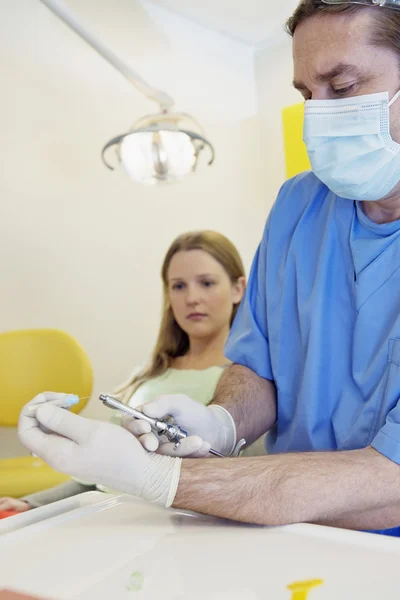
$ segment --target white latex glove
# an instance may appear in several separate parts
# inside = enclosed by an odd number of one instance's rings
[[[125,429],[109,423],[90,420],[56,407],[51,403],[64,395],[48,393],[34,399],[22,409],[19,421],[18,433],[21,443],[48,463],[52,468],[83,480],[94,481],[109,488],[133,495],[140,496],[149,501],[168,506],[173,502],[179,482],[181,460],[147,453],[138,441]],[[31,407],[40,403],[33,417]],[[43,403],[43,397],[49,401]]]
[[[79,400],[78,396],[70,394],[57,393],[51,392],[45,392],[38,395],[24,407],[24,415],[34,417],[38,408],[42,404],[47,403],[67,409],[71,408],[73,405],[78,404]]]
[[[164,395],[137,408],[149,416],[160,419],[168,415],[173,416],[177,424],[188,433],[188,437],[182,440],[177,449],[174,443],[169,442],[153,433],[149,424],[143,421],[124,416],[122,426],[139,438],[143,447],[150,451],[156,451],[160,454],[174,456],[198,458],[207,456],[211,447],[224,455],[229,455],[233,452],[236,442],[236,428],[232,417],[228,411],[217,405],[205,406],[184,395]]]

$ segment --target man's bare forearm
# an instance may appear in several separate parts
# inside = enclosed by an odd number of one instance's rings
[[[237,521],[266,525],[281,525],[304,522],[315,523],[358,529],[385,529],[400,525],[400,467],[371,448],[346,452],[292,454],[248,458],[204,460],[184,460],[174,506]]]
[[[276,389],[274,383],[261,377],[246,367],[235,364],[225,370],[219,382],[211,404],[219,404],[229,411],[235,421],[238,439],[244,438],[250,444],[270,429],[276,421]]]

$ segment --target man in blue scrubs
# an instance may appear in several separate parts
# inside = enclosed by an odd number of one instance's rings
[[[229,338],[225,354],[234,364],[224,372],[211,407],[201,407],[186,397],[163,397],[143,408],[151,416],[174,414],[181,426],[199,437],[188,437],[177,450],[161,443],[160,453],[199,459],[181,461],[170,505],[236,520],[266,524],[311,522],[364,530],[389,530],[400,525],[400,79],[400,0],[388,0],[383,7],[370,0],[355,3],[330,0],[303,0],[287,25],[293,38],[294,84],[306,100],[304,135],[313,169],[285,183],[271,212],[253,264],[246,295]],[[229,454],[240,437],[250,443],[267,431],[267,457],[203,460],[210,446]],[[48,457],[57,450],[57,435],[44,451],[39,442],[32,442],[21,425],[21,440],[38,454]],[[149,450],[155,438],[140,421],[126,424]],[[89,476],[80,469],[78,454],[73,465],[61,465],[76,476]],[[92,460],[99,449],[92,448]],[[117,487],[131,490],[122,483]]]

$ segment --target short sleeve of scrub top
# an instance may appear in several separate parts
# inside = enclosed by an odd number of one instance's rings
[[[257,250],[252,266],[244,299],[242,301],[232,327],[225,348],[225,356],[234,363],[247,367],[265,379],[273,380],[270,357],[270,353],[267,329],[266,268],[266,259],[268,240],[269,222],[268,220],[264,233],[263,239]]]

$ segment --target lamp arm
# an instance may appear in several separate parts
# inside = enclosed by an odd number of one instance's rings
[[[174,104],[173,99],[167,94],[148,85],[143,78],[127,65],[92,33],[85,29],[75,16],[61,0],[39,0],[43,4],[57,16],[85,41],[142,93],[147,97],[160,105],[162,111],[168,111]]]

